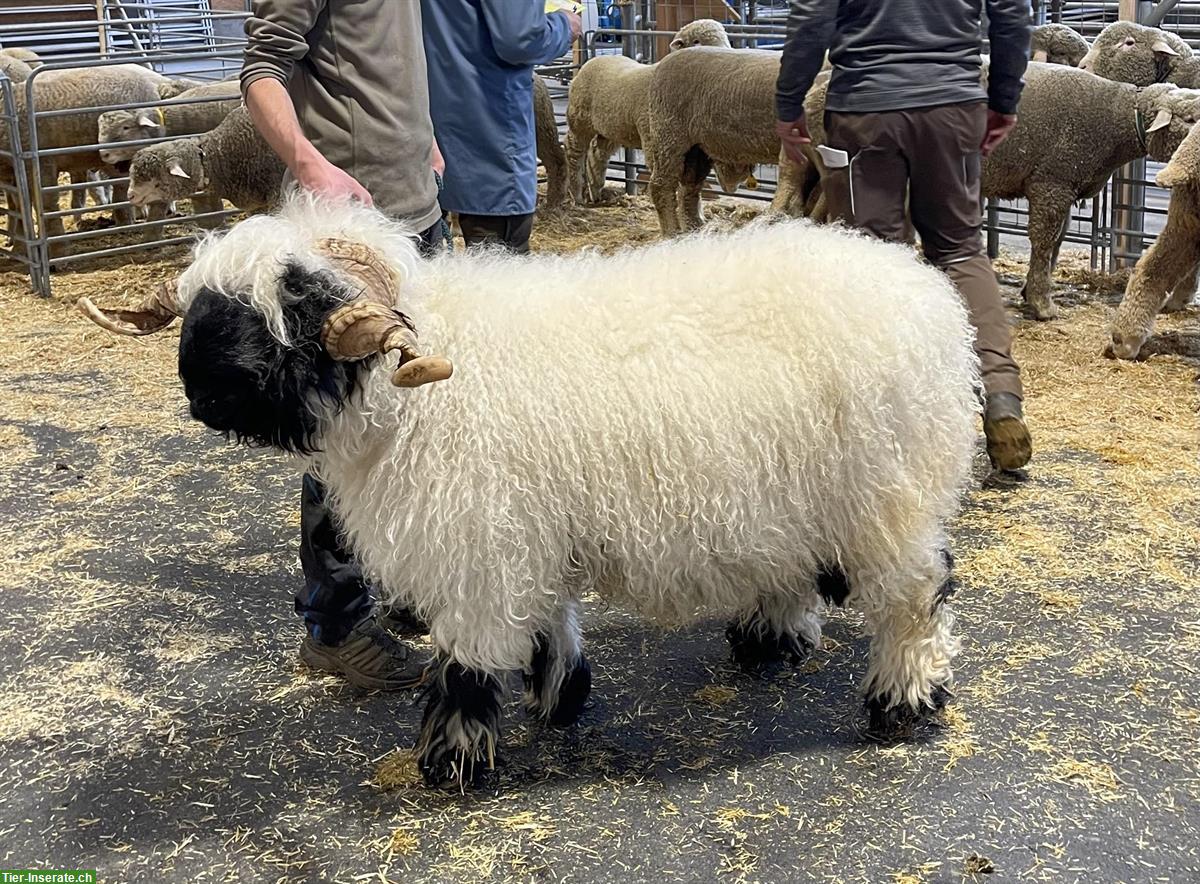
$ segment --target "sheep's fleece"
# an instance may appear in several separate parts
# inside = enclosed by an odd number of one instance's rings
[[[315,271],[329,266],[312,248],[323,237],[347,238],[374,247],[402,277],[399,307],[414,319],[424,351],[444,353],[455,362],[454,378],[416,391],[395,388],[381,359],[363,376],[361,392],[340,412],[312,403],[324,429],[309,466],[324,480],[355,551],[387,600],[411,602],[429,621],[437,651],[468,668],[496,673],[528,665],[536,632],[554,632],[564,607],[587,587],[662,624],[680,624],[711,613],[786,612],[787,628],[820,639],[814,576],[822,562],[840,565],[874,635],[867,692],[916,707],[950,678],[951,614],[934,603],[946,574],[944,529],[968,477],[975,440],[977,368],[965,309],[944,275],[917,262],[910,249],[799,221],[752,225],[735,233],[696,235],[612,255],[450,254],[422,263],[408,233],[371,210],[293,197],[278,214],[247,219],[225,235],[205,239],[178,287],[184,307],[203,286],[239,298],[261,312],[282,340],[279,276],[288,261]]]

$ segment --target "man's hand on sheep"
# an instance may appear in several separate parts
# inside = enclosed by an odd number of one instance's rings
[[[302,188],[325,197],[333,199],[348,198],[372,207],[373,201],[371,195],[357,180],[331,163],[314,150],[312,156],[297,161],[294,171],[295,178]]]
[[[989,109],[987,113],[987,118],[985,134],[981,146],[982,157],[987,157],[1011,132],[1017,123],[1017,115],[1002,114],[996,111]]]
[[[811,143],[812,139],[807,127],[806,119],[803,115],[792,121],[777,121],[777,132],[785,152],[790,159],[797,163],[802,163],[806,162],[802,146]]]

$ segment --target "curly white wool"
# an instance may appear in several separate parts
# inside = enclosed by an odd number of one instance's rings
[[[753,225],[734,233],[698,235],[608,256],[588,252],[567,256],[450,255],[421,264],[404,231],[361,209],[292,201],[279,216],[255,218],[203,246],[184,283],[189,292],[202,283],[231,293],[250,289],[251,303],[277,325],[275,274],[289,255],[316,266],[310,243],[332,234],[351,237],[381,250],[408,281],[399,306],[416,318],[423,346],[456,362],[454,379],[413,391],[394,388],[382,363],[370,372],[352,406],[324,418],[323,450],[310,464],[326,483],[355,550],[388,598],[412,603],[430,620],[437,649],[468,667],[493,672],[526,666],[536,632],[554,633],[565,603],[587,587],[662,624],[680,624],[704,615],[779,610],[805,636],[819,635],[814,577],[821,564],[840,564],[871,629],[888,635],[873,652],[868,687],[917,704],[932,684],[946,682],[956,645],[947,611],[928,638],[901,647],[909,627],[929,623],[932,590],[943,577],[944,522],[955,512],[974,448],[977,375],[970,328],[961,301],[941,273],[920,264],[908,249],[801,222]]]
[[[192,262],[178,280],[178,303],[185,308],[203,287],[243,300],[263,315],[272,333],[281,343],[290,344],[281,304],[279,279],[286,262],[298,263],[308,269],[332,270],[329,260],[317,252],[315,243],[324,238],[343,238],[367,245],[385,257],[402,287],[414,279],[420,261],[415,235],[406,227],[349,201],[334,203],[295,188],[278,213],[251,216],[227,231],[210,233],[196,245]]]

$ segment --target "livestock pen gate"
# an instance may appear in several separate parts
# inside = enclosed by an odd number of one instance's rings
[[[132,213],[133,207],[119,196],[129,178],[113,177],[62,182],[57,173],[58,166],[98,150],[97,133],[88,144],[59,144],[49,137],[57,118],[115,110],[148,109],[167,105],[167,101],[116,102],[107,106],[57,110],[39,106],[35,98],[40,82],[76,68],[140,64],[168,77],[211,83],[236,74],[241,65],[243,0],[99,0],[92,2],[53,2],[49,0],[22,0],[22,4],[0,7],[0,48],[24,48],[36,51],[44,63],[19,83],[0,75],[0,186],[7,206],[0,234],[0,257],[24,268],[38,294],[49,295],[52,271],[75,264],[192,242],[194,225],[219,226],[233,211],[172,217],[168,223],[110,223],[95,216],[98,209]],[[163,138],[123,143],[127,146],[141,146],[169,139]],[[70,195],[70,208],[60,205],[63,195]]]
[[[216,226],[226,222],[234,211],[172,217],[164,221],[109,224],[97,216],[97,209],[130,209],[118,196],[126,178],[62,183],[55,171],[60,159],[97,150],[97,144],[49,145],[42,136],[64,112],[38,107],[32,99],[39,81],[54,71],[92,65],[143,64],[167,76],[213,81],[235,75],[241,63],[246,0],[19,0],[20,4],[0,7],[0,48],[24,47],[37,51],[46,62],[25,82],[12,82],[0,75],[0,186],[7,206],[0,229],[0,258],[25,270],[38,294],[49,295],[53,270],[190,243],[197,225]],[[735,48],[780,49],[785,39],[787,0],[633,0],[609,4],[586,0],[584,38],[571,54],[540,69],[551,85],[560,132],[564,129],[567,90],[574,71],[592,56],[618,53],[651,64],[665,56],[673,31],[698,17],[722,20]],[[1152,185],[1155,165],[1140,162],[1120,171],[1097,197],[1080,205],[1070,220],[1066,240],[1089,248],[1093,267],[1113,268],[1134,261],[1162,226],[1168,194]],[[1033,8],[1038,21],[1062,21],[1091,38],[1108,23],[1123,18],[1158,24],[1178,32],[1194,45],[1200,41],[1200,3],[1092,2],[1037,0]],[[984,222],[993,253],[1003,244],[1023,247],[1028,213],[1023,201],[990,202]],[[640,191],[648,176],[640,151],[622,150],[609,166],[609,178],[630,192]],[[756,189],[740,188],[738,197],[769,201],[777,183],[775,167],[755,169]],[[133,102],[102,108],[74,109],[68,113],[161,106],[163,102]],[[115,184],[118,194],[108,206],[97,205]],[[70,208],[60,205],[63,195],[75,197]],[[83,194],[90,194],[91,205],[81,205]]]

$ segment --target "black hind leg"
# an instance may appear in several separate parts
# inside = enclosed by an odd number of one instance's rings
[[[425,691],[427,698],[417,752],[418,763],[425,781],[432,786],[459,785],[476,781],[494,767],[495,748],[499,733],[501,683],[493,675],[464,667],[453,660],[442,658]]]
[[[550,630],[537,635],[529,666],[525,674],[525,690],[524,701],[528,711],[555,727],[567,727],[576,722],[585,707],[591,688],[591,666],[582,653],[578,620],[578,606],[576,602],[568,602],[563,608],[559,622]]]
[[[820,612],[822,602],[816,592],[811,590],[783,595],[764,596],[758,600],[756,607],[729,624],[726,631],[733,661],[747,672],[763,674],[783,663],[797,664],[807,659],[820,642],[822,619]]]

